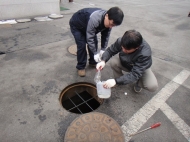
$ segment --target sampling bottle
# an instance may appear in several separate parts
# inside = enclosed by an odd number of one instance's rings
[[[102,83],[101,78],[101,74],[100,70],[97,70],[96,75],[95,73],[94,82],[95,80],[97,90],[97,94],[99,98],[109,98],[111,95],[111,89],[109,88],[107,89],[103,87],[104,80]]]
[[[97,94],[99,98],[109,98],[111,95],[111,88],[104,88],[103,86],[104,80],[103,82],[99,81],[96,85],[97,89]]]
[[[97,82],[101,81],[101,74],[100,70],[97,70],[97,71],[94,78],[95,83],[99,83]]]

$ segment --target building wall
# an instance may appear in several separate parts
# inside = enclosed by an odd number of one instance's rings
[[[55,13],[56,14],[60,14],[60,8],[59,4],[60,0],[0,0],[0,20],[14,19],[25,18],[31,18],[37,16],[43,16]]]

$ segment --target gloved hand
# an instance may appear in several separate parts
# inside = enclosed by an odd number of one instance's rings
[[[98,70],[102,70],[103,69],[105,65],[105,61],[100,61],[102,62],[97,63],[96,68]]]
[[[104,81],[103,87],[106,88],[110,88],[116,85],[116,83],[115,79],[108,79],[105,83]]]
[[[100,56],[100,59],[105,51],[104,50],[100,50],[100,54],[99,52]]]
[[[101,61],[100,54],[98,52],[95,56],[94,54],[94,59],[96,62],[100,62]]]

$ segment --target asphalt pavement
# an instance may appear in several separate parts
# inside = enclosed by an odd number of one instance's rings
[[[143,37],[151,46],[153,55],[153,62],[152,69],[158,80],[159,87],[157,91],[152,93],[145,90],[138,94],[133,91],[133,84],[129,85],[119,86],[112,88],[111,96],[109,99],[105,99],[101,106],[94,111],[106,114],[111,117],[120,125],[125,137],[125,142],[190,142],[190,47],[190,17],[188,17],[190,10],[190,0],[163,0],[159,1],[153,0],[137,0],[133,1],[125,0],[106,0],[102,1],[98,0],[94,1],[90,0],[75,0],[71,4],[65,0],[61,2],[61,6],[67,9],[62,11],[63,18],[42,22],[33,20],[27,23],[23,23],[0,25],[0,53],[6,52],[0,56],[0,141],[5,142],[63,142],[66,131],[71,122],[80,116],[80,114],[70,113],[62,107],[59,101],[59,97],[62,90],[70,84],[78,82],[87,82],[95,84],[93,79],[96,72],[95,68],[86,65],[86,77],[78,77],[76,67],[76,56],[69,53],[68,48],[76,43],[70,31],[69,20],[74,12],[82,8],[89,7],[99,7],[105,9],[115,6],[120,7],[124,12],[125,16],[122,25],[113,28],[108,45],[111,45],[117,38],[122,36],[124,32],[131,29],[135,29],[141,33]],[[113,78],[113,74],[108,61],[102,73],[102,80]],[[149,130],[131,137],[128,136],[148,127],[157,122],[161,122],[161,126],[157,128]]]

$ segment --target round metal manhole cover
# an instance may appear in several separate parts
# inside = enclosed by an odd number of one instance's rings
[[[47,17],[54,19],[62,18],[63,16],[64,15],[55,14],[51,14]]]
[[[69,53],[74,54],[72,55],[77,55],[77,45],[75,44],[76,45],[71,45],[68,49]],[[88,51],[87,47],[86,46],[87,54],[89,54]]]
[[[73,121],[68,128],[65,135],[64,142],[124,142],[125,140],[124,135],[118,123],[112,118],[105,114],[96,112],[91,112],[93,113],[88,113],[80,116]]]
[[[18,19],[16,20],[19,24],[20,23],[30,22],[32,20],[30,19]]]

